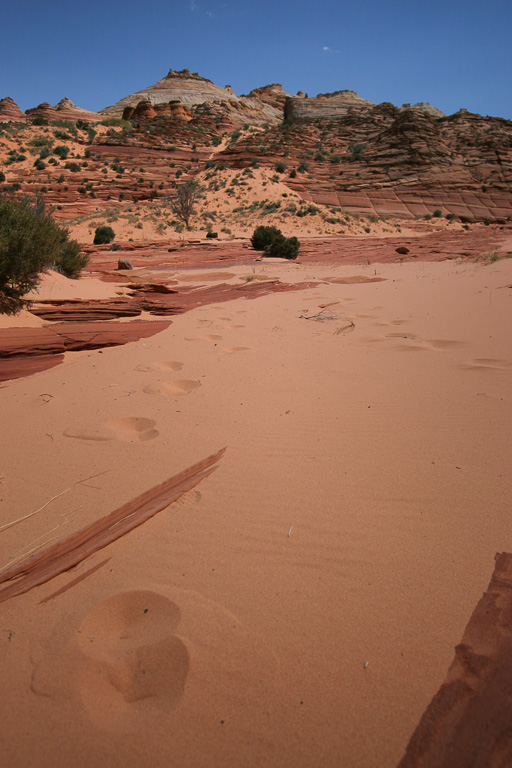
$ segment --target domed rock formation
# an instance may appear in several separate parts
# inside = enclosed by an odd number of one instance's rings
[[[0,100],[0,120],[5,121],[18,121],[25,120],[25,114],[18,106],[11,97],[5,97]]]
[[[125,107],[134,107],[142,101],[147,101],[153,104],[169,103],[171,101],[178,101],[190,107],[204,102],[219,101],[236,101],[237,97],[233,93],[231,88],[221,88],[215,85],[209,80],[187,70],[175,71],[171,69],[167,75],[155,84],[133,94],[128,95],[113,105],[101,110],[102,116],[122,116]]]
[[[68,98],[64,97],[53,107],[60,115],[61,119],[66,119],[73,120],[80,119],[92,121],[96,121],[101,120],[101,116],[94,112],[78,107]]]

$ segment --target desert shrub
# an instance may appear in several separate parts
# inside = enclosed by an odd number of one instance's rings
[[[69,149],[68,147],[63,145],[59,145],[53,149],[53,154],[57,155],[59,157],[63,160],[67,159],[67,157],[69,153]]]
[[[434,209],[432,216],[436,218],[438,218],[442,216],[442,212],[440,209],[436,209],[435,211]]]
[[[57,139],[62,140],[66,140],[71,141],[73,140],[73,136],[66,132],[58,130],[54,132],[54,135]]]
[[[300,244],[296,237],[286,238],[278,228],[271,226],[269,227],[261,225],[255,229],[251,238],[251,244],[255,250],[263,250],[267,255],[289,259],[293,259],[297,258]]]
[[[10,314],[18,312],[24,304],[23,296],[37,284],[40,272],[52,266],[68,276],[76,277],[89,260],[86,255],[80,255],[80,245],[74,240],[70,240],[68,231],[53,220],[46,209],[44,199],[38,198],[32,203],[28,197],[16,197],[0,195],[0,312]]]
[[[44,162],[41,158],[37,158],[35,162],[34,161],[34,166],[36,169],[37,170],[43,170],[45,167],[46,169],[46,164]]]
[[[114,230],[111,227],[103,225],[96,228],[93,243],[96,244],[106,244],[110,243],[114,240],[115,236]]]
[[[64,167],[74,173],[78,172],[81,170],[80,165],[74,162],[67,162]]]
[[[87,264],[89,260],[88,255],[80,253],[81,245],[75,240],[67,240],[64,245],[59,255],[54,262],[53,267],[61,273],[70,278],[75,278],[79,277],[81,271]]]
[[[133,128],[132,124],[128,121],[121,118],[117,118],[113,117],[114,118],[108,118],[100,122],[100,126],[101,125],[112,127],[120,127],[126,130],[132,130]]]
[[[256,250],[263,250],[274,241],[275,238],[280,234],[280,230],[273,226],[265,226],[261,225],[255,229],[251,238],[251,245]]]
[[[47,119],[46,119],[42,117],[37,117],[32,120],[32,125],[35,126],[46,126],[49,124]]]
[[[296,176],[296,170],[294,169],[292,169],[289,174],[290,179],[291,178],[295,178]]]
[[[0,183],[5,182],[6,179],[5,175],[1,170],[0,172]]]
[[[352,161],[357,161],[361,159],[362,152],[366,149],[366,143],[357,144],[355,143],[350,143],[348,149],[349,159]]]
[[[206,233],[206,238],[210,239],[214,239],[218,237],[218,233],[214,231],[210,230]]]
[[[282,162],[278,161],[275,165],[275,169],[277,173],[284,173],[286,170],[286,165]]]

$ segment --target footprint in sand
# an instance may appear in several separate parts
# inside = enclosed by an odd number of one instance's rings
[[[455,340],[439,339],[432,340],[423,340],[423,343],[428,347],[437,351],[445,351],[455,349],[459,349],[467,347],[467,344]]]
[[[96,429],[75,427],[68,428],[63,434],[64,436],[88,441],[103,441],[120,440],[126,442],[143,442],[157,438],[160,432],[155,428],[156,424],[154,420],[142,417],[124,417],[126,418],[113,419],[106,421]]]
[[[123,592],[99,603],[86,615],[79,629],[78,645],[83,655],[81,692],[88,709],[94,710],[99,721],[113,710],[132,706],[145,708],[164,705],[166,709],[175,706],[182,697],[190,663],[188,651],[183,641],[175,635],[180,619],[180,608],[163,595],[148,590]]]
[[[409,339],[413,340],[417,338],[414,334],[412,334],[404,332],[400,333],[401,332],[393,332],[395,333],[390,333],[386,334],[386,338],[398,338]]]
[[[157,382],[144,388],[143,391],[148,394],[162,394],[168,396],[180,396],[188,394],[202,385],[198,380],[172,380],[165,382]]]
[[[85,707],[89,718],[97,727],[110,730],[127,730],[145,721],[148,726],[156,719],[168,716],[170,710],[178,705],[183,695],[190,665],[190,657],[184,641],[175,634],[182,615],[178,605],[163,595],[150,590],[135,590],[119,593],[95,605],[85,616],[67,645],[55,654],[46,655],[34,666],[30,688],[36,696],[59,699],[68,696],[81,696],[78,708]],[[62,690],[62,676],[55,673],[59,668],[67,680],[66,690]]]
[[[187,689],[186,708],[190,719],[200,718],[204,710],[204,690],[211,699],[211,704],[220,711],[226,703],[236,700],[242,688],[253,702],[261,702],[262,713],[273,690],[278,669],[278,659],[260,637],[253,636],[228,609],[193,592],[174,590],[167,595],[153,588],[136,587],[115,593],[85,610],[81,600],[72,603],[64,621],[50,629],[45,622],[41,626],[43,642],[40,651],[35,651],[30,688],[34,695],[61,707],[68,707],[86,728],[91,725],[105,732],[139,734],[143,740],[156,724],[170,727],[172,714],[179,713]],[[189,642],[194,647],[194,665],[190,661]],[[258,675],[249,674],[252,669],[258,669]]]
[[[506,370],[510,370],[512,367],[512,362],[507,360],[490,358],[481,358],[477,359],[473,359],[463,366],[464,368],[471,369],[485,369]]]
[[[241,346],[237,347],[233,347],[227,348],[220,350],[220,355],[232,354],[240,352],[247,351],[251,348],[248,347]]]
[[[144,417],[124,417],[126,418],[112,419],[105,422],[104,427],[112,432],[117,439],[128,442],[141,442],[154,439],[160,434],[155,428],[155,421]]]
[[[183,363],[176,361],[158,361],[148,365],[140,364],[136,366],[134,370],[141,372],[149,372],[155,370],[165,370],[178,371],[183,368]]]

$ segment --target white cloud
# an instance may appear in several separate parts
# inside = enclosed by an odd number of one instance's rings
[[[322,51],[332,53],[338,54],[342,52],[341,51],[337,49],[333,49],[328,46],[324,45],[323,47],[322,45]]]

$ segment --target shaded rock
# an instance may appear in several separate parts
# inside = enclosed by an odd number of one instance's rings
[[[426,710],[408,744],[405,755],[397,768],[496,768],[504,768],[512,763],[512,553],[496,554],[495,568],[487,590],[477,605],[464,632],[462,642],[455,648],[455,656],[443,683]]]
[[[397,254],[403,255],[407,255],[409,252],[409,248],[408,248],[405,246],[399,246],[399,247],[395,249]]]
[[[130,260],[123,258],[122,258],[118,260],[117,270],[133,270],[133,266]]]

